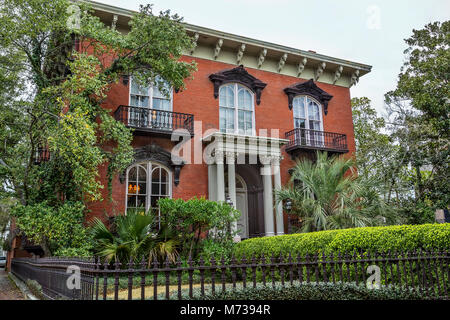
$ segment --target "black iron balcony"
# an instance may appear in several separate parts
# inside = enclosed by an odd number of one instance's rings
[[[289,152],[298,151],[302,149],[309,150],[314,150],[327,151],[331,153],[344,153],[348,152],[347,138],[345,134],[336,133],[314,130],[299,128],[297,128],[286,133],[286,137],[289,141],[286,147],[286,151]]]
[[[176,112],[158,110],[141,107],[125,106],[121,105],[117,109],[114,114],[116,120],[123,122],[127,126],[135,129],[136,134],[150,132],[158,134],[171,134],[174,130],[181,129],[186,129],[192,136],[194,133],[194,115]]]

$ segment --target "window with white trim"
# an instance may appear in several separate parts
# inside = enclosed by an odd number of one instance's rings
[[[294,128],[299,129],[307,129],[305,130],[300,130],[300,134],[302,139],[308,144],[319,144],[323,143],[323,133],[322,106],[317,101],[313,99],[308,96],[296,96],[293,101]]]
[[[172,176],[170,170],[158,164],[149,162],[135,164],[127,169],[126,210],[141,210],[146,212],[151,209],[159,215],[159,210],[157,202],[160,198],[171,198],[171,186]]]
[[[143,125],[152,127],[169,125],[168,120],[171,117],[164,113],[164,111],[171,112],[173,109],[173,94],[172,89],[168,83],[164,81],[163,87],[170,93],[169,96],[165,95],[162,91],[160,91],[157,85],[147,86],[140,85],[137,81],[133,81],[133,77],[130,77],[129,104],[131,106],[129,118],[129,125],[143,126]],[[161,82],[161,77],[156,80]]]
[[[236,83],[232,83],[221,86],[219,92],[219,113],[220,117],[219,120],[220,132],[233,133],[245,135],[254,135],[254,96],[249,89],[242,85]]]

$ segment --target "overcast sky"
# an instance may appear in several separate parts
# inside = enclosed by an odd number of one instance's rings
[[[139,4],[153,3],[157,12],[168,9],[184,17],[185,22],[222,31],[288,46],[304,50],[312,50],[326,55],[372,65],[372,72],[362,77],[357,85],[351,88],[351,97],[368,96],[379,113],[383,113],[383,97],[386,92],[395,88],[398,74],[404,59],[403,51],[407,48],[403,40],[411,35],[413,29],[419,29],[429,22],[449,20],[450,16],[450,0],[381,0],[377,1],[355,0],[200,0],[96,0],[100,2],[138,11]]]

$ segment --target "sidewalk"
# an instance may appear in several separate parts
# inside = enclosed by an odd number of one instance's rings
[[[0,300],[24,300],[24,297],[20,290],[14,285],[8,277],[7,273],[3,270],[0,270]]]

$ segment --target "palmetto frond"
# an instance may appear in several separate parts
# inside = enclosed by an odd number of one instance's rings
[[[171,239],[167,233],[163,228],[156,230],[156,223],[154,215],[149,212],[144,214],[136,212],[129,212],[125,215],[116,217],[115,224],[116,234],[111,233],[99,218],[95,220],[91,229],[99,249],[96,253],[108,262],[119,261],[124,265],[130,261],[138,262],[144,257],[155,258],[159,260],[163,260],[167,257],[173,262],[178,254],[177,247],[178,243],[175,239]]]
[[[368,200],[371,188],[370,182],[365,182],[356,175],[353,160],[333,156],[328,158],[327,153],[317,153],[317,160],[314,162],[308,159],[298,161],[292,171],[290,186],[276,192],[277,201],[283,201],[290,199],[292,203],[292,213],[302,217],[302,228],[303,232],[331,229],[370,226],[374,221],[366,210],[373,210],[379,199],[374,199],[373,193]]]

